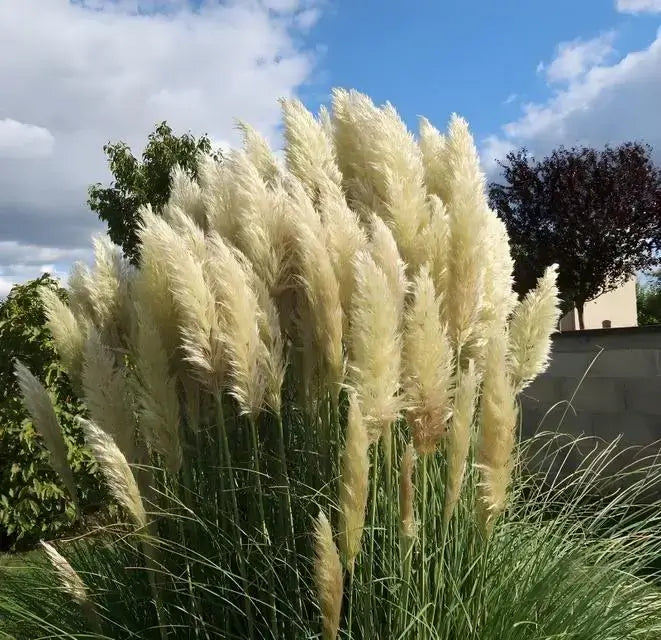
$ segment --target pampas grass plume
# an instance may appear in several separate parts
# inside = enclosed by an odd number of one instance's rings
[[[446,526],[450,519],[460,496],[471,443],[473,422],[476,402],[478,397],[479,376],[475,363],[471,359],[465,369],[459,372],[453,405],[452,418],[445,449],[447,461],[447,479],[445,493],[443,519]]]
[[[71,469],[68,463],[67,448],[49,393],[40,382],[27,368],[22,362],[16,359],[14,368],[19,387],[23,397],[24,404],[32,419],[35,429],[42,437],[50,454],[50,460],[51,464],[60,477],[76,505],[78,501],[76,486]]]
[[[144,528],[147,523],[147,517],[137,483],[125,457],[110,435],[106,433],[93,422],[79,417],[78,422],[83,430],[87,444],[98,463],[112,495],[127,510],[137,528]]]
[[[342,462],[340,490],[340,547],[345,564],[349,571],[353,572],[354,561],[360,550],[361,540],[364,526],[369,484],[369,442],[368,435],[355,394],[350,394],[346,439]]]
[[[504,511],[514,463],[513,457],[516,433],[517,409],[514,390],[508,373],[506,356],[507,338],[505,332],[496,333],[490,338],[487,348],[486,366],[482,388],[482,396],[480,416],[480,427],[476,457],[476,462],[481,474],[481,479],[479,487],[480,500],[478,504],[481,523],[487,532],[491,529],[495,520]]]
[[[321,611],[323,635],[324,640],[335,640],[338,634],[342,601],[343,583],[343,575],[341,561],[333,537],[331,526],[325,514],[321,510],[315,522],[314,537],[315,556],[314,571],[318,602]]]
[[[545,370],[549,363],[551,347],[551,335],[555,329],[560,315],[557,284],[557,264],[547,268],[543,276],[538,280],[536,288],[528,292],[516,308],[510,324],[509,339],[509,363],[514,386],[517,391],[524,389],[534,378]]]
[[[406,314],[404,341],[404,387],[407,418],[411,428],[413,443],[417,453],[421,455],[433,453],[446,432],[447,424],[451,411],[454,361],[452,349],[447,334],[440,317],[440,303],[427,267],[425,265],[414,279],[412,287],[412,300]]]
[[[367,252],[360,252],[355,261],[355,287],[351,306],[349,345],[350,359],[350,378],[359,400],[362,415],[366,421],[371,443],[380,438],[385,427],[399,417],[400,401],[398,395],[400,384],[401,347],[399,300],[393,293],[389,280],[384,272]]]

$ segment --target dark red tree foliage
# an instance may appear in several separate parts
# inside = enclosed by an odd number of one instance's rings
[[[580,328],[583,328],[583,310],[585,303],[616,287],[633,274],[658,266],[661,243],[661,170],[652,162],[650,146],[629,142],[616,147],[558,149],[539,162],[524,149],[508,154],[503,162],[499,162],[502,172],[501,181],[489,185],[490,204],[506,224],[510,236],[515,264],[516,289],[520,296],[532,288],[546,266],[555,263],[559,264],[559,286],[565,309],[578,308]]]

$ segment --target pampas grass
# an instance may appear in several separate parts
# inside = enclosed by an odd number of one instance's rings
[[[57,350],[88,404],[93,421],[81,421],[88,443],[117,502],[131,522],[104,527],[99,536],[61,543],[53,568],[38,563],[19,572],[0,571],[0,631],[21,638],[212,638],[274,639],[345,638],[539,640],[571,636],[585,640],[657,638],[661,629],[661,600],[651,582],[660,578],[654,564],[661,553],[657,459],[606,481],[615,448],[581,458],[582,441],[517,440],[518,393],[547,366],[557,311],[556,271],[548,269],[536,289],[517,304],[512,288],[512,262],[505,228],[488,206],[477,152],[465,121],[455,116],[444,134],[422,119],[417,141],[391,105],[379,106],[358,92],[335,90],[331,110],[314,117],[296,100],[283,100],[286,167],[256,131],[240,123],[244,148],[227,153],[222,162],[200,157],[197,181],[176,168],[169,202],[157,213],[148,206],[141,208],[139,266],[131,267],[107,240],[97,241],[94,268],[75,267],[69,306],[46,295],[46,307]],[[75,493],[63,441],[47,394],[23,366],[16,365],[23,395],[57,471]],[[92,600],[99,617],[80,616],[81,603]],[[580,471],[563,470],[563,460],[580,459]]]
[[[42,437],[49,452],[51,464],[60,477],[74,502],[77,503],[77,492],[72,472],[67,461],[67,447],[48,392],[40,382],[27,368],[23,363],[17,360],[14,368],[25,406],[31,417],[36,430]]]
[[[87,445],[98,462],[109,489],[114,497],[128,512],[137,528],[145,527],[147,523],[147,517],[137,483],[125,457],[110,435],[106,433],[91,421],[79,418],[79,422],[84,432]]]
[[[343,574],[340,559],[334,542],[331,526],[325,514],[320,512],[315,523],[315,578],[321,613],[323,636],[324,640],[335,640],[338,634],[340,618],[342,598]]]

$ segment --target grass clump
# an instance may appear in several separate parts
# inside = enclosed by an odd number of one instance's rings
[[[518,461],[529,458],[517,440],[518,394],[548,363],[551,333],[558,319],[555,269],[549,268],[526,299],[519,303],[512,291],[512,263],[504,227],[487,205],[477,154],[464,120],[453,116],[446,136],[423,120],[417,142],[391,106],[378,107],[360,93],[335,91],[331,110],[316,118],[295,101],[283,101],[286,167],[282,168],[258,133],[243,125],[245,142],[221,164],[202,158],[198,185],[178,173],[162,217],[141,209],[139,266],[132,266],[106,241],[97,242],[94,268],[77,267],[70,283],[70,305],[49,305],[53,336],[91,414],[81,424],[110,490],[128,517],[93,543],[82,540],[47,548],[50,561],[3,571],[0,603],[1,625],[17,638],[376,638],[574,639],[656,638],[661,624],[661,602],[646,570],[659,549],[655,510],[644,502],[656,467],[607,495],[600,507],[585,512],[581,498],[599,488],[595,464],[568,480],[544,465],[524,476]],[[26,405],[33,406],[40,389],[25,383]],[[56,441],[50,417],[34,423]],[[642,509],[643,517],[631,521],[633,507]]]

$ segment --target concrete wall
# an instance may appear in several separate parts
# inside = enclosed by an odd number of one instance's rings
[[[585,304],[584,313],[584,322],[586,330],[603,328],[605,323],[610,323],[611,328],[630,327],[637,327],[636,280],[635,276],[616,289],[612,290]],[[578,313],[574,310],[561,319],[561,330],[565,331],[579,329]]]
[[[661,326],[560,333],[554,336],[552,361],[548,370],[523,392],[522,405],[523,432],[526,436],[539,429],[589,436],[609,442],[622,435],[624,445],[648,446],[661,441]],[[645,454],[652,452],[649,446]],[[571,408],[566,404],[571,399]]]

